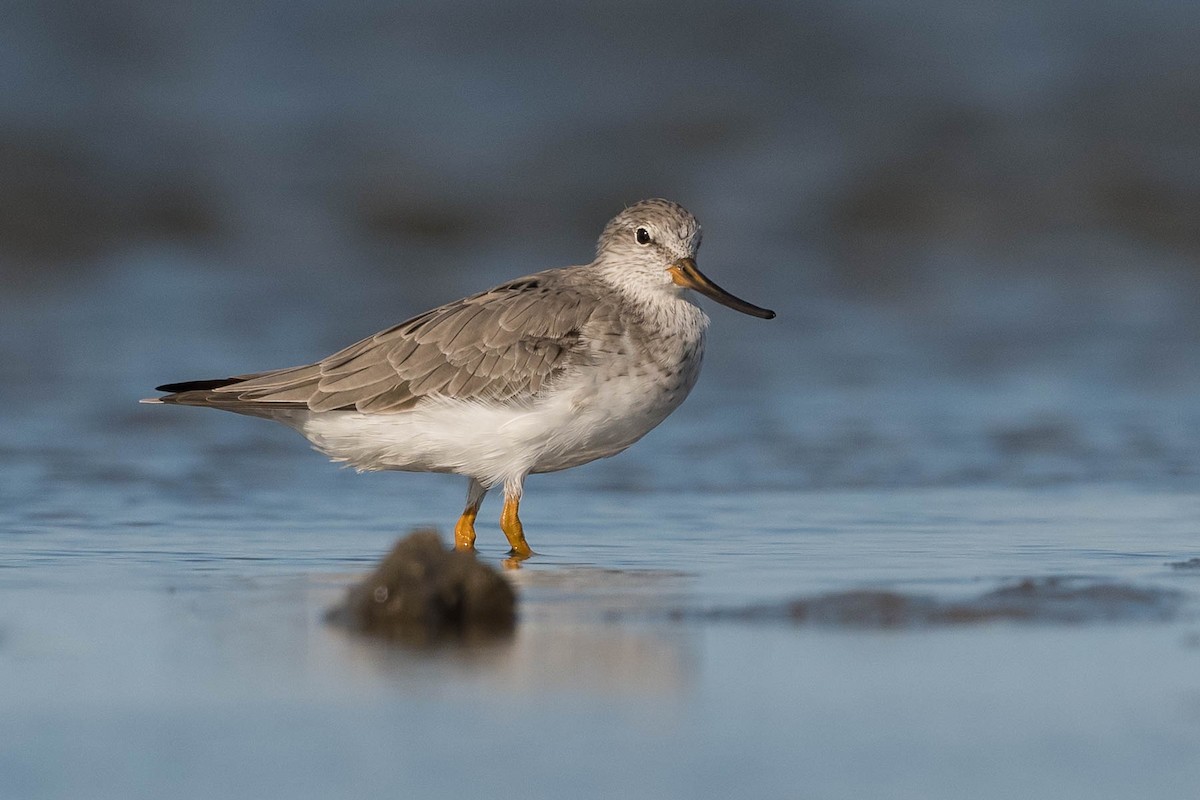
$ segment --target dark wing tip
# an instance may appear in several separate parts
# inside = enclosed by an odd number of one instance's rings
[[[225,378],[223,379],[189,381],[165,384],[155,387],[156,391],[172,393],[178,393],[190,391],[208,391],[238,382],[238,378]]]

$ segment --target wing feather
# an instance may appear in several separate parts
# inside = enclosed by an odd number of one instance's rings
[[[409,391],[420,396],[440,393],[454,378],[459,369],[443,360],[440,364],[409,383]]]
[[[317,387],[321,392],[338,391],[345,391],[367,387],[383,381],[388,381],[394,379],[396,375],[395,370],[387,361],[376,361],[355,372],[326,374],[319,380]]]
[[[187,403],[268,408],[274,406],[305,407],[314,411],[350,409],[373,413],[394,413],[412,409],[423,397],[444,396],[497,402],[536,395],[573,364],[583,363],[592,358],[580,332],[597,312],[612,316],[612,302],[580,277],[579,268],[542,272],[427,312],[357,342],[314,364],[243,376],[207,391],[188,392]]]
[[[293,386],[319,377],[320,369],[318,365],[306,365],[268,372],[250,376],[243,380],[220,387],[214,390],[219,393],[241,394],[246,392],[275,389]]]
[[[299,383],[293,386],[274,389],[267,389],[243,392],[228,399],[258,403],[265,402],[288,404],[307,404],[316,392],[316,382]]]
[[[410,391],[407,384],[395,384],[386,390],[372,397],[362,399],[355,404],[355,408],[362,412],[378,413],[404,411],[413,407],[419,398]]]

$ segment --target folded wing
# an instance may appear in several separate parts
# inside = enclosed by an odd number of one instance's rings
[[[174,393],[161,399],[166,402],[224,407],[233,410],[304,408],[314,411],[351,410],[379,413],[403,412],[431,395],[497,402],[531,398],[589,355],[581,334],[590,317],[605,307],[555,278],[556,272],[533,275],[435,309],[358,342],[314,364],[222,380],[172,384],[158,388]]]

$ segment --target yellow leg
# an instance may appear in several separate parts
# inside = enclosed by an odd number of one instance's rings
[[[512,496],[506,496],[500,521],[500,527],[510,543],[511,548],[509,561],[517,562],[529,558],[533,553],[526,540],[518,514],[519,498]]]
[[[455,549],[463,551],[473,551],[476,537],[474,523],[478,513],[480,504],[476,502],[466,507],[455,526]]]

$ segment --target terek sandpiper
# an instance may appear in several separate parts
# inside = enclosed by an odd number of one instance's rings
[[[474,549],[474,521],[488,489],[503,483],[504,501],[500,524],[517,561],[532,554],[517,513],[526,475],[561,470],[620,453],[657,426],[686,398],[699,375],[709,317],[690,300],[692,289],[736,310],[768,320],[776,314],[733,296],[702,275],[694,260],[702,239],[699,223],[687,210],[668,200],[651,199],[626,208],[605,226],[591,264],[542,271],[442,306],[358,342],[313,364],[222,379],[171,383],[156,388],[169,394],[145,402],[205,406],[279,421],[296,429],[331,459],[364,469],[457,473],[470,479],[465,508],[454,529],[457,549]]]

